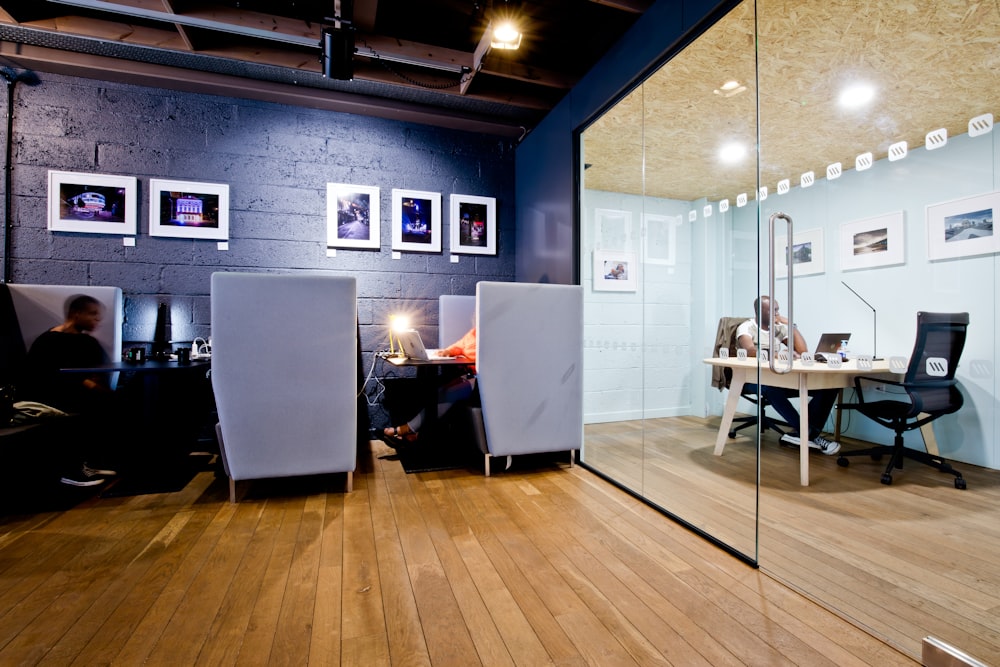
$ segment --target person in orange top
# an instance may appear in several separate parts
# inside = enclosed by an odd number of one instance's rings
[[[475,365],[477,352],[477,336],[475,326],[458,341],[438,351],[439,355],[466,359],[470,362],[471,372],[450,380],[438,389],[437,413],[438,419],[446,414],[455,403],[472,395],[476,385]],[[397,426],[388,427],[383,430],[384,440],[392,446],[415,442],[425,417],[425,413],[422,409],[409,421]]]

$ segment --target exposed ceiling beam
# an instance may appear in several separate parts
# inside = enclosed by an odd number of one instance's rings
[[[186,29],[183,25],[175,23],[174,25],[178,33],[188,49],[188,50],[195,51],[191,38]],[[175,12],[171,4],[170,0],[161,0],[165,11],[173,15]]]
[[[640,14],[648,10],[651,3],[649,0],[589,0],[597,4],[613,8],[623,11]]]

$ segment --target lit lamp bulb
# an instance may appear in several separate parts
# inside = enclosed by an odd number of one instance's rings
[[[410,321],[408,316],[402,315],[390,315],[389,322],[389,331],[390,353],[395,356],[396,352],[394,348],[393,334],[395,333],[398,340],[398,334],[410,329]]]
[[[493,38],[491,44],[492,48],[499,49],[507,49],[511,50],[519,48],[522,36],[511,21],[505,20],[497,25],[493,32]]]

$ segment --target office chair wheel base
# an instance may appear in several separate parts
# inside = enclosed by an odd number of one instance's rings
[[[967,488],[966,481],[961,477],[956,477],[954,481],[954,485],[956,489],[964,490]]]
[[[871,460],[876,462],[881,461],[883,455],[879,453],[875,453],[870,455]]]
[[[728,437],[732,439],[733,438],[735,438],[737,434],[736,433],[735,431],[729,431],[728,433]]]
[[[843,456],[839,456],[836,462],[839,467],[845,468],[849,466],[849,459]]]
[[[884,473],[881,477],[881,483],[885,485],[891,485],[893,480],[892,475],[888,473]]]

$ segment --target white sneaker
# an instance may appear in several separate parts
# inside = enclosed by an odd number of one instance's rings
[[[808,441],[808,446],[818,450],[825,455],[832,455],[838,453],[841,447],[839,442],[829,440],[818,434],[814,439]],[[801,444],[800,437],[787,434],[780,438],[780,443],[789,445],[798,446]]]
[[[84,463],[82,469],[83,474],[89,478],[100,476],[116,476],[117,472],[113,470],[96,468],[91,467],[86,463]]]

